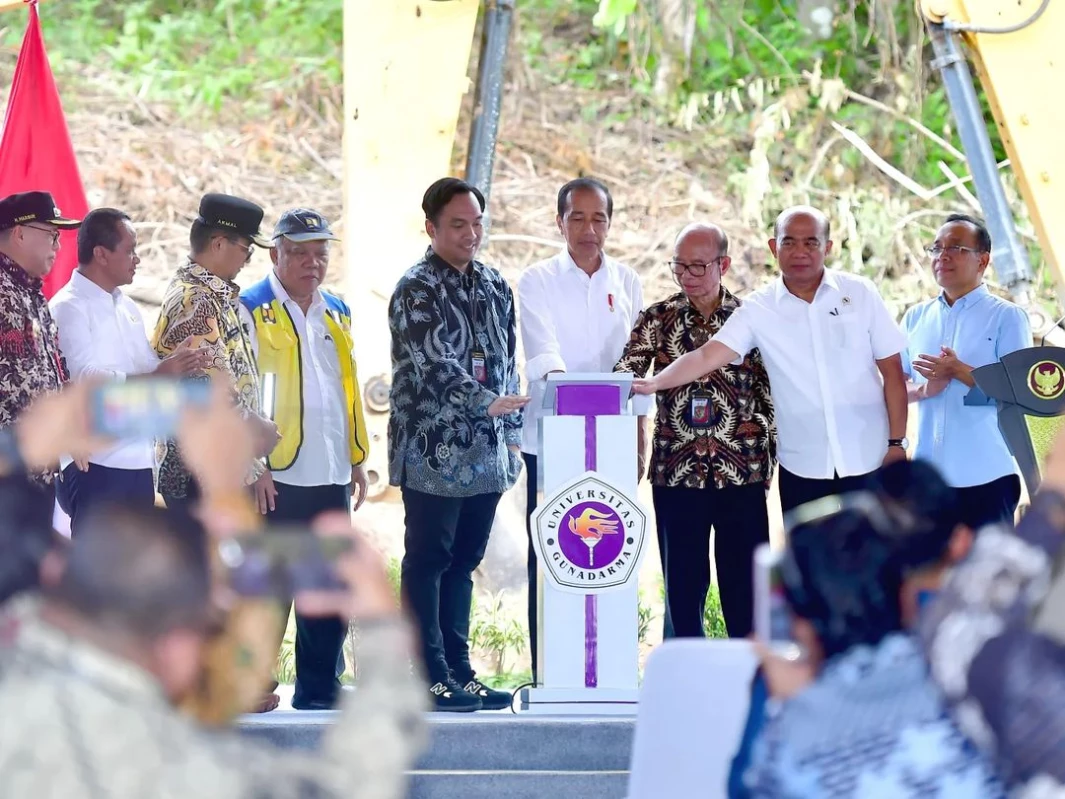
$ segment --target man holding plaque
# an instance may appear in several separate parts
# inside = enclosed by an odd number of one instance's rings
[[[270,253],[274,268],[270,275],[241,293],[241,315],[252,345],[262,385],[262,410],[276,422],[282,439],[266,459],[267,469],[254,485],[259,511],[274,522],[305,525],[327,510],[349,510],[353,495],[356,511],[366,497],[367,479],[364,463],[368,453],[368,441],[351,334],[351,311],[342,300],[321,288],[329,264],[331,241],[337,241],[326,220],[313,209],[297,208],[284,212],[275,228]],[[297,709],[333,709],[338,697],[337,667],[347,623],[338,617],[306,617],[297,612],[295,654],[296,682],[292,705]]]
[[[775,465],[776,437],[769,382],[757,349],[738,363],[681,386],[659,391],[649,471],[660,538],[668,614],[676,637],[703,637],[703,615],[711,577],[708,553],[711,529],[715,536],[714,556],[723,612],[730,637],[745,637],[750,632],[753,615],[753,555],[756,548],[770,539],[766,495]],[[720,282],[730,266],[727,235],[717,225],[691,224],[680,232],[669,267],[681,291],[647,308],[640,316],[615,371],[644,376],[653,365],[655,374],[711,339],[741,304]]]

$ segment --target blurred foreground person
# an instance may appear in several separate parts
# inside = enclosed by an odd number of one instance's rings
[[[953,571],[936,602],[928,609],[920,628],[932,675],[944,693],[959,726],[994,763],[1015,797],[1065,797],[1065,579],[1062,561],[1065,538],[1065,436],[1059,436],[1043,470],[1043,481],[1027,512],[1015,528],[1002,524],[982,528],[968,559]]]
[[[381,559],[352,528],[344,513],[318,521],[322,534],[351,536],[355,546],[337,561],[338,572],[352,589],[296,597],[306,613],[358,618],[360,626],[360,683],[327,733],[320,754],[283,752],[260,746],[236,734],[207,733],[173,706],[197,690],[203,653],[219,622],[208,559],[212,543],[201,523],[181,512],[99,505],[91,510],[55,587],[43,589],[41,603],[25,603],[5,630],[0,668],[0,795],[14,797],[58,796],[127,798],[348,797],[398,798],[405,795],[405,776],[422,742],[420,713],[425,693],[410,674],[411,636],[401,618]]]
[[[804,654],[801,662],[787,661],[765,651],[762,662],[770,695],[780,703],[753,746],[752,764],[743,778],[750,797],[854,798],[973,799],[1006,795],[986,760],[973,749],[947,716],[941,695],[931,680],[916,638],[905,630],[904,598],[911,593],[907,580],[934,567],[945,549],[942,532],[911,513],[906,502],[885,501],[873,493],[858,492],[842,498],[842,510],[824,513],[829,504],[840,508],[840,498],[830,498],[798,508],[781,571],[785,599],[792,616],[792,636]],[[932,564],[916,554],[922,550],[934,552]],[[937,546],[929,547],[927,542],[939,538]]]
[[[53,529],[54,502],[23,475],[0,476],[0,552],[4,553],[0,561],[0,612],[4,611],[3,605],[14,597],[38,590],[42,582],[55,582],[69,541]]]
[[[903,523],[885,533],[896,548],[896,556],[904,574],[899,602],[902,624],[908,630],[915,629],[921,613],[936,596],[949,569],[967,555],[973,539],[973,531],[963,523],[956,490],[949,486],[933,465],[926,461],[896,461],[879,469],[870,477],[870,489]],[[764,669],[758,668],[752,683],[749,714],[729,779],[729,799],[745,799],[751,795],[743,784],[743,776],[750,763],[752,749],[767,721],[766,705],[770,698]],[[800,665],[785,666],[774,661],[776,668],[786,674],[797,670],[802,685],[812,679],[809,670]]]

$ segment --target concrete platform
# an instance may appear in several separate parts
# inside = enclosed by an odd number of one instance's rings
[[[410,799],[490,799],[544,799],[567,796],[583,799],[625,799],[635,718],[612,716],[554,716],[514,713],[505,710],[465,714],[427,713],[430,730],[430,746],[412,771]],[[283,747],[306,750],[315,748],[337,713],[333,711],[293,711],[290,706],[291,689],[281,689],[282,707],[268,714],[244,716],[239,725],[244,733]]]

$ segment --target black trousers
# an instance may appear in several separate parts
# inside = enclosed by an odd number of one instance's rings
[[[154,507],[155,493],[152,469],[120,469],[90,463],[88,471],[82,472],[72,462],[62,471],[62,480],[57,480],[55,486],[57,499],[61,508],[70,517],[72,537],[76,537],[88,511],[96,504],[108,502],[134,507]]]
[[[703,622],[705,603],[711,580],[709,549],[711,529],[715,532],[714,553],[723,612],[730,637],[741,638],[750,634],[753,621],[753,558],[756,547],[769,541],[769,522],[764,484],[719,488],[653,487],[653,499],[656,516],[660,521],[664,540],[666,600],[676,637],[704,637],[705,631]]]
[[[986,525],[1000,522],[1013,523],[1020,497],[1021,489],[1020,479],[1016,474],[1004,476],[985,484],[955,489],[962,521],[975,531]]]
[[[306,617],[296,612],[295,667],[295,683],[292,705],[298,709],[310,703],[332,705],[336,702],[340,685],[337,675],[338,664],[347,630],[347,620],[336,617]],[[275,479],[275,510],[268,512],[268,519],[271,524],[308,524],[321,513],[333,510],[349,511],[350,507],[351,485],[328,485],[308,487],[283,484]]]
[[[779,466],[778,487],[782,510],[784,514],[806,503],[830,496],[862,490],[866,488],[873,473],[843,477],[837,475],[828,479],[820,479],[800,477]]]
[[[402,487],[402,496],[405,513],[404,553],[401,570],[401,593],[419,628],[423,660],[430,683],[447,681],[450,672],[463,685],[475,675],[470,662],[468,643],[473,586],[472,574],[483,559],[501,493],[487,493],[462,498],[437,496]]]

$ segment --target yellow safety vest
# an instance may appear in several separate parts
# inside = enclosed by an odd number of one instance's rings
[[[267,459],[267,465],[273,471],[282,471],[291,467],[298,457],[303,441],[303,367],[299,336],[291,316],[274,294],[270,281],[266,278],[240,294],[240,300],[253,316],[258,344],[257,364],[261,379],[270,374],[276,374],[273,418],[283,437]],[[368,454],[368,437],[350,331],[351,317],[349,308],[343,301],[327,292],[321,291],[327,307],[326,325],[335,343],[348,416],[349,446],[351,465],[358,465],[364,462]],[[271,408],[263,408],[264,413],[270,413]]]

